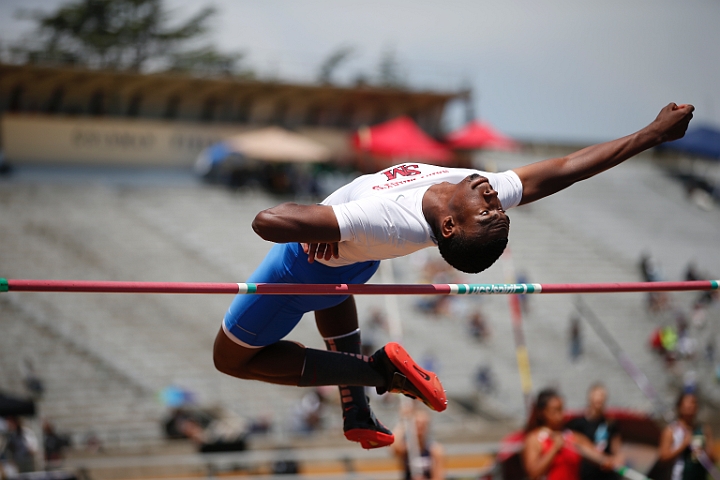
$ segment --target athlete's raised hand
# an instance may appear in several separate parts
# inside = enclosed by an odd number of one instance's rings
[[[674,103],[670,103],[660,111],[657,117],[648,127],[656,131],[661,142],[672,141],[683,137],[693,116],[694,106],[689,104],[684,104],[678,105]]]
[[[540,161],[514,169],[523,184],[523,194],[521,205],[533,202],[558,192],[579,181],[587,179],[619,164],[639,153],[667,141],[676,140],[683,137],[693,116],[694,106],[687,104],[680,104],[671,103],[662,109],[654,121],[636,133],[611,141],[591,146],[562,157]]]

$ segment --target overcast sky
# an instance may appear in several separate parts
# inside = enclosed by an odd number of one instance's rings
[[[374,75],[383,52],[393,50],[409,83],[417,88],[455,89],[467,84],[473,88],[477,114],[507,133],[523,138],[588,141],[608,139],[633,132],[651,121],[668,102],[691,103],[697,107],[696,121],[720,126],[720,0],[540,0],[536,1],[486,0],[465,1],[379,0],[212,0],[219,11],[208,39],[224,50],[246,52],[245,64],[262,74],[297,81],[312,81],[323,58],[342,45],[354,46],[356,54],[338,70],[338,79],[348,81],[359,74]],[[32,29],[32,23],[14,18],[14,12],[21,8],[55,9],[63,0],[0,0],[0,39],[5,45]],[[195,0],[165,0],[178,19],[192,14],[205,3]]]

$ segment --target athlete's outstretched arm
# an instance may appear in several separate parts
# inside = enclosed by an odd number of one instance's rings
[[[641,152],[667,141],[679,139],[684,135],[692,116],[693,105],[678,105],[671,103],[663,109],[652,123],[638,132],[616,140],[588,147],[564,157],[541,161],[515,169],[523,185],[523,196],[520,204],[526,204],[553,194],[568,187],[577,182],[591,177],[615,166]]]
[[[331,206],[323,205],[303,205],[292,203],[285,203],[263,211],[256,216],[252,224],[253,230],[263,239],[277,243],[285,243],[296,242],[309,244],[314,243],[331,243],[340,241],[340,232],[336,217]]]

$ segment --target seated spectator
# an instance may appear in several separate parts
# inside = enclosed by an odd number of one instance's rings
[[[370,315],[366,325],[363,331],[362,347],[361,348],[363,355],[371,355],[379,348],[386,343],[385,338],[387,335],[387,323],[384,315],[381,309],[374,307],[370,311]]]
[[[55,429],[55,427],[48,421],[46,419],[43,423],[43,444],[46,464],[52,468],[60,466],[63,459],[64,459],[64,450],[71,445],[69,436],[59,434]]]
[[[471,336],[478,341],[482,341],[486,339],[489,335],[489,329],[487,325],[487,321],[481,311],[475,310],[471,315],[468,321],[468,330]]]
[[[571,420],[567,425],[569,429],[584,435],[593,442],[598,452],[609,456],[615,456],[619,461],[621,458],[621,450],[622,441],[620,433],[614,422],[608,420],[605,415],[605,409],[607,398],[607,391],[601,383],[595,383],[589,388],[587,396],[587,406],[582,416]],[[595,463],[583,460],[580,471],[580,479],[585,480],[599,480],[620,479],[619,475],[612,471],[600,469]]]
[[[30,472],[34,471],[35,467],[35,455],[38,453],[39,445],[37,438],[33,432],[22,424],[22,420],[18,417],[7,417],[6,445],[5,448],[8,459],[15,467],[19,473]]]
[[[570,319],[569,338],[569,352],[571,361],[576,362],[581,356],[583,352],[582,339],[582,331],[580,321],[580,317],[576,315],[572,315]]]
[[[708,474],[701,462],[703,456],[711,462],[715,462],[713,438],[709,427],[697,421],[698,403],[696,395],[690,392],[682,392],[675,403],[677,419],[666,427],[661,434],[659,449],[659,457],[658,462],[670,469],[670,480],[705,480]]]
[[[444,479],[444,452],[442,446],[437,442],[432,440],[429,434],[430,418],[426,411],[410,408],[405,414],[407,422],[412,422],[411,427],[415,429],[416,441],[414,446],[417,450],[417,457],[413,459],[412,467],[409,458],[412,448],[408,446],[408,440],[404,423],[393,429],[396,439],[392,446],[393,453],[401,461],[405,480],[418,480],[422,479],[437,480]],[[420,475],[413,478],[413,470]]]
[[[296,433],[307,434],[314,432],[322,427],[322,414],[325,406],[328,401],[325,394],[326,389],[316,388],[307,392],[301,399],[294,409],[294,420],[293,429]]]
[[[482,394],[491,394],[495,392],[497,386],[494,373],[490,364],[480,365],[477,369],[474,378],[474,383],[477,391]]]

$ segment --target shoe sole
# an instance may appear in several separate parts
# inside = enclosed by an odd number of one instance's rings
[[[440,412],[444,411],[447,407],[447,400],[445,392],[439,379],[435,373],[423,369],[414,361],[403,347],[397,343],[391,342],[385,346],[385,352],[388,358],[393,364],[419,391],[422,395],[421,401],[433,410]]]
[[[385,434],[377,431],[365,429],[352,429],[344,432],[346,439],[355,442],[359,442],[364,449],[371,449],[385,447],[391,445],[394,441],[394,435]]]

